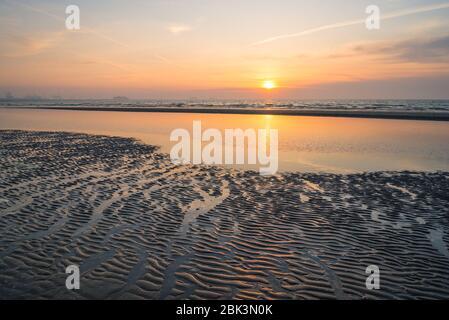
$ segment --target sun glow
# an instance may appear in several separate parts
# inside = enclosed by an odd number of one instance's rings
[[[268,89],[268,90],[276,88],[276,84],[273,82],[275,81],[267,80],[263,82],[262,86],[264,89]]]

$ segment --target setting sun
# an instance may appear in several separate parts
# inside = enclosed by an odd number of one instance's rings
[[[273,89],[277,86],[276,85],[274,82],[275,81],[267,80],[263,82],[262,87],[265,89]]]

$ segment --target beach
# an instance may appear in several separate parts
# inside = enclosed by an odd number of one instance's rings
[[[0,130],[0,235],[0,299],[329,299],[449,299],[449,232],[447,210],[449,206],[449,173],[445,171],[380,171],[342,174],[328,173],[283,172],[266,178],[253,171],[213,166],[173,165],[167,155],[155,146],[129,138],[55,131]],[[81,283],[79,290],[67,290],[65,268],[70,264],[80,265]],[[365,269],[375,264],[381,269],[381,290],[367,290]]]
[[[87,314],[84,301],[102,300],[99,314],[137,311],[121,304],[123,300],[139,300],[144,314],[208,319],[225,316],[254,316],[279,320],[303,315],[309,306],[314,316],[326,310],[335,318],[340,306],[345,317],[381,311],[379,300],[449,300],[449,1],[380,0],[370,4],[363,1],[75,1],[7,1],[0,3],[0,306],[10,305],[13,315],[30,310],[35,318],[41,305],[46,317],[62,306],[65,312]],[[434,306],[400,303],[401,313],[417,309],[436,312]],[[324,307],[328,300],[352,300],[356,303],[337,302]],[[32,300],[30,308],[14,300]]]

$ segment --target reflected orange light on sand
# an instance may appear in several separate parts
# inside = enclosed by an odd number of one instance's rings
[[[171,144],[169,138],[171,131],[178,128],[192,130],[192,122],[197,120],[201,121],[203,130],[214,128],[221,130],[239,128],[244,129],[277,129],[279,134],[279,171],[287,170],[313,172],[325,169],[330,171],[343,173],[363,170],[415,170],[425,168],[436,170],[449,170],[447,159],[443,157],[438,158],[439,153],[444,155],[449,137],[449,123],[443,122],[336,118],[266,115],[195,114],[111,112],[92,111],[86,112],[78,111],[30,110],[0,110],[0,126],[20,129],[50,131],[54,130],[106,135],[112,135],[136,138],[146,143],[161,146],[161,151],[166,153],[170,152]],[[435,154],[432,161],[421,155]]]

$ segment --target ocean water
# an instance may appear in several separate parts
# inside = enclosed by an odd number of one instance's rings
[[[96,99],[79,100],[41,99],[18,99],[12,100],[0,99],[0,106],[42,106],[105,107],[103,108],[120,106],[127,107],[137,107],[198,108],[251,109],[275,109],[298,110],[351,110],[358,111],[362,110],[381,111],[449,112],[449,100],[201,100],[197,99],[175,100],[134,100],[123,97],[119,97],[115,99],[100,100]]]

